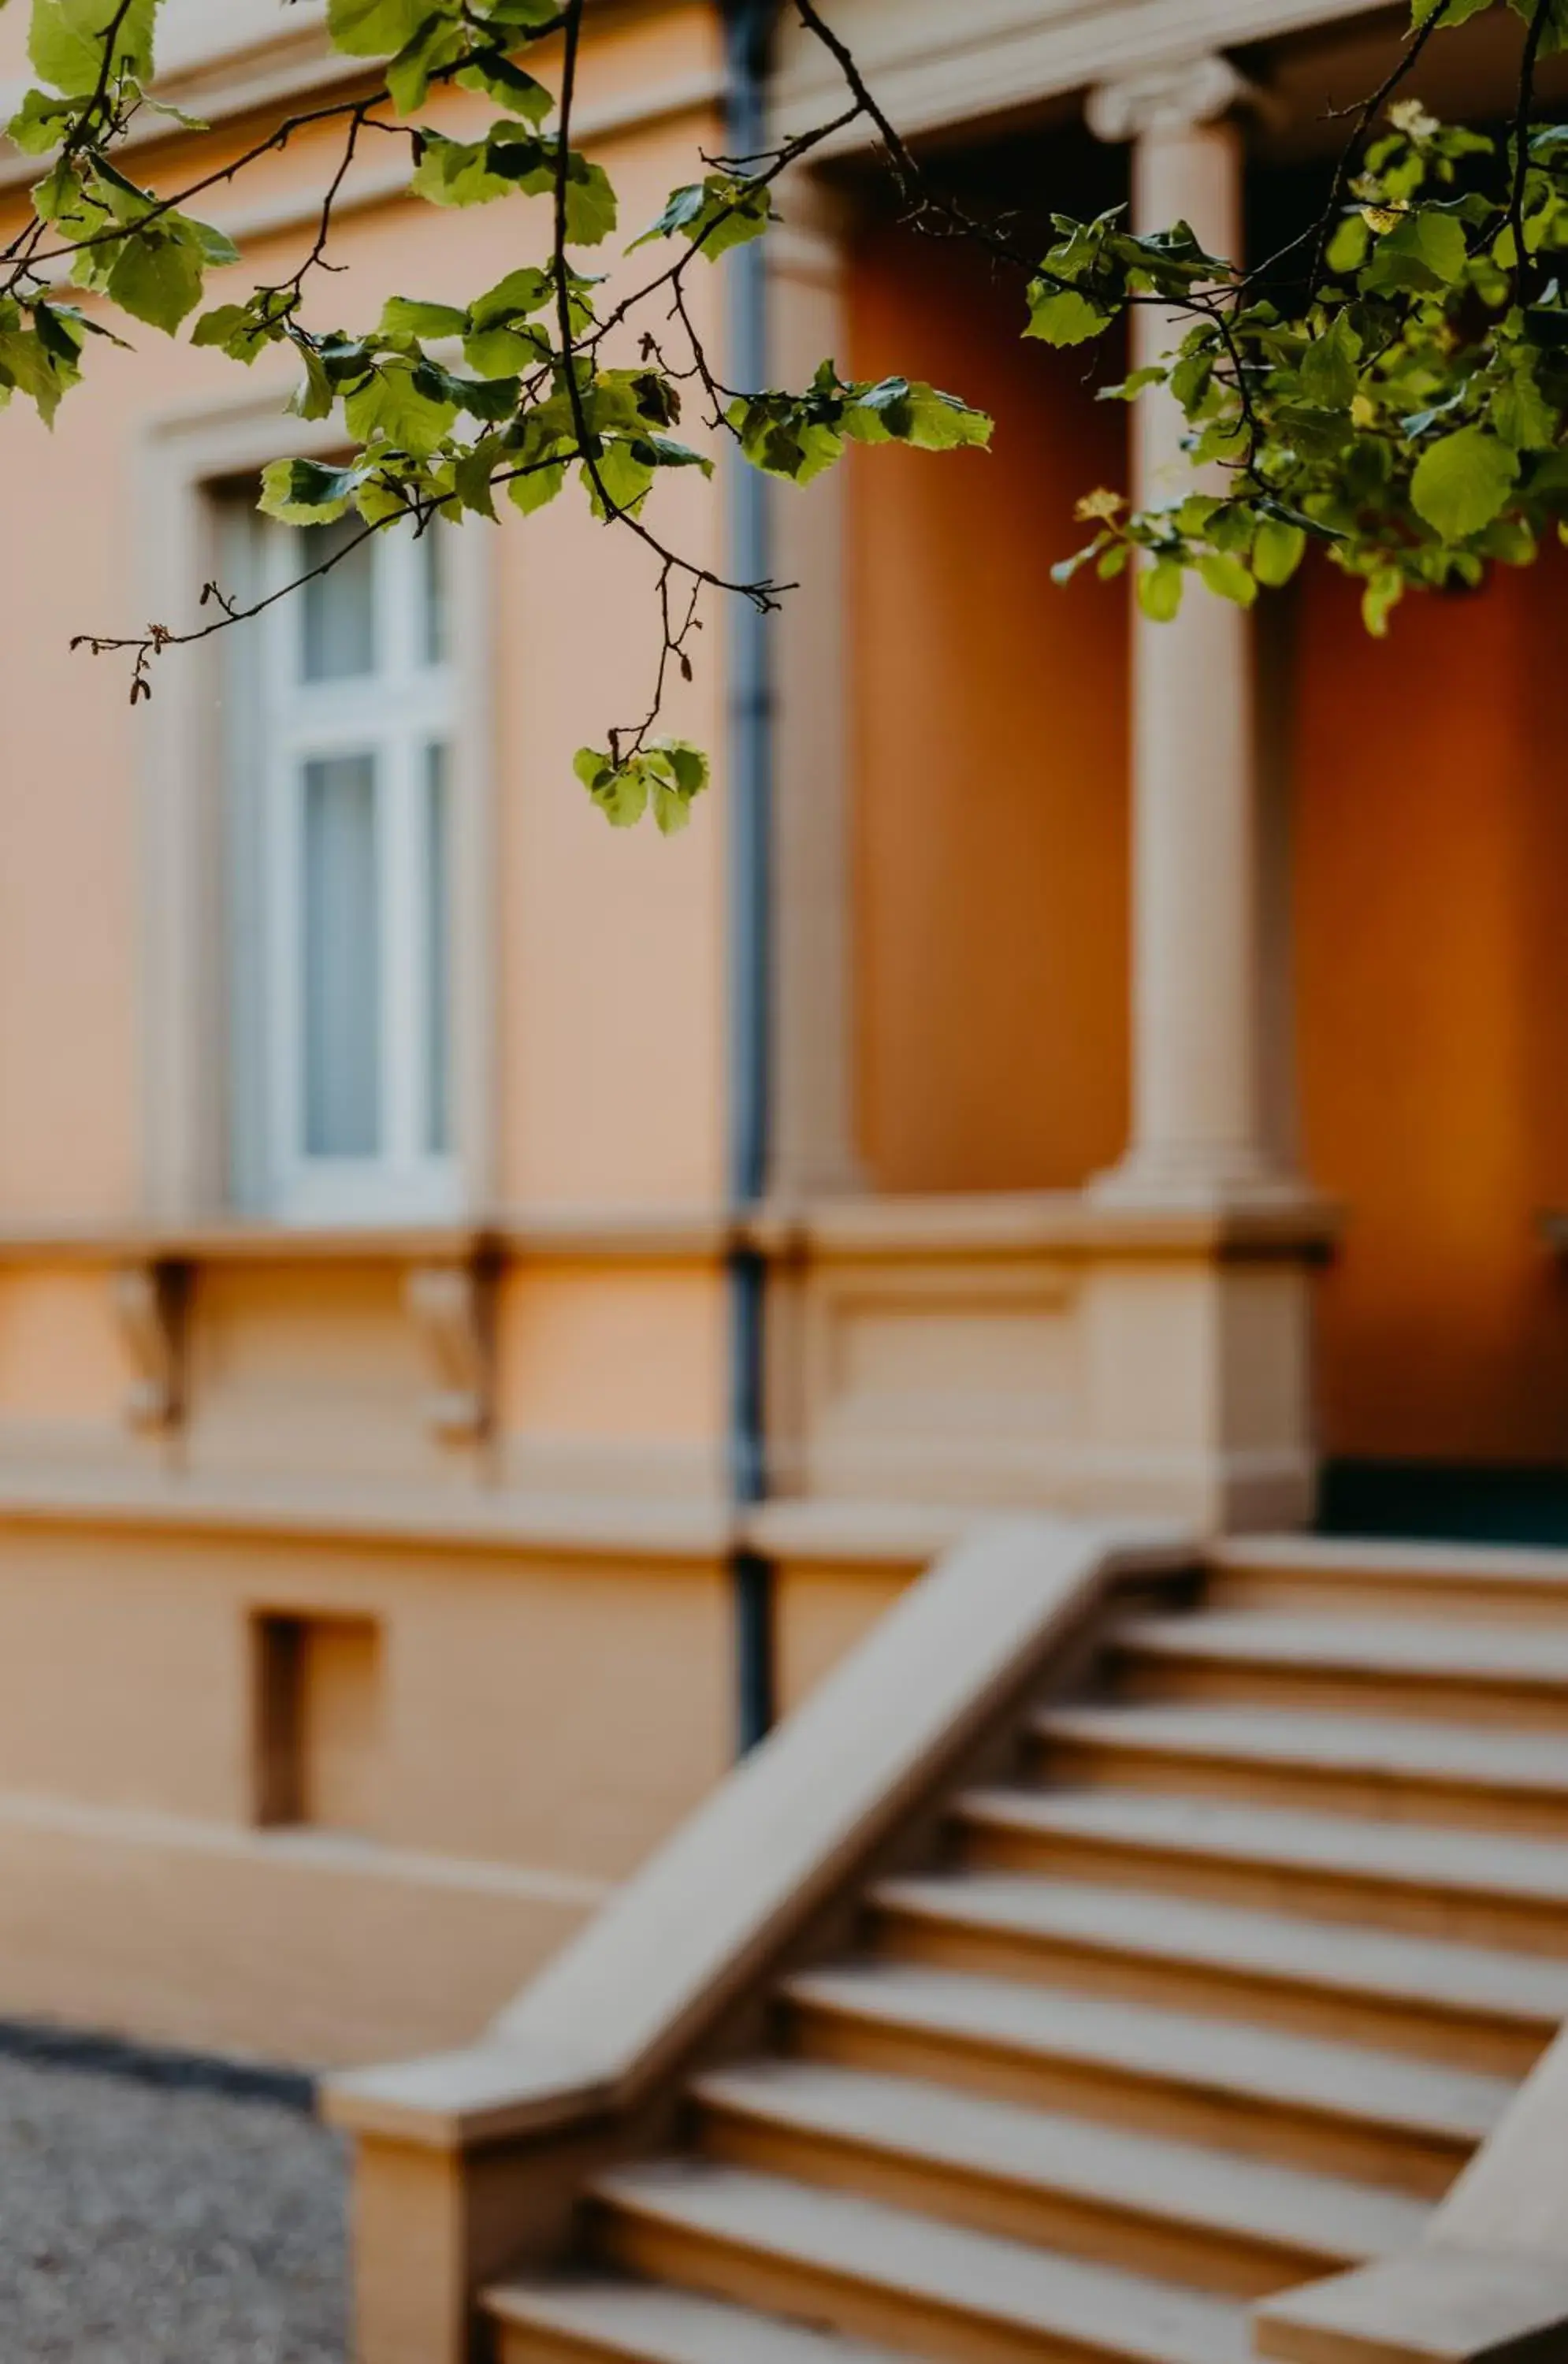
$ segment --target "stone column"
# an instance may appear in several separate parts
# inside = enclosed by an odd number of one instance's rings
[[[1192,582],[1174,622],[1151,623],[1134,603],[1133,1124],[1127,1158],[1095,1187],[1101,1198],[1124,1204],[1215,1209],[1277,1196],[1293,1188],[1270,1149],[1265,1107],[1260,854],[1251,619]],[[1211,252],[1236,260],[1242,245],[1243,151],[1232,112],[1248,87],[1223,58],[1202,56],[1145,70],[1092,94],[1087,119],[1100,138],[1131,141],[1134,226],[1150,231],[1184,218]],[[1199,485],[1179,442],[1185,423],[1173,398],[1153,392],[1133,406],[1132,496],[1140,506],[1178,498]],[[1146,307],[1134,312],[1132,365],[1152,362],[1184,333],[1181,320]]]

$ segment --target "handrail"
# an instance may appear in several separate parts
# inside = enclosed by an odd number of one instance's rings
[[[354,2131],[445,2150],[515,2139],[635,2107],[933,1792],[1129,1578],[1187,1565],[1192,1547],[1166,1533],[1040,1518],[1003,1522],[977,1530],[918,1581],[794,1715],[749,1757],[499,2018],[478,2046],[423,2061],[346,2073],[328,2080],[324,2106],[333,2122]]]

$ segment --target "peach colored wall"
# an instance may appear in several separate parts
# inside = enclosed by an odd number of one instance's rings
[[[784,1565],[777,1570],[775,1583],[775,1678],[779,1713],[791,1714],[835,1666],[867,1635],[913,1580],[910,1570]]]
[[[611,833],[570,775],[573,749],[644,710],[658,650],[647,552],[593,524],[574,490],[553,512],[487,530],[495,574],[499,1176],[502,1195],[529,1200],[692,1202],[712,1196],[722,1170],[719,879],[722,796],[711,797],[680,842]],[[147,607],[137,522],[142,442],[151,423],[183,410],[253,399],[275,381],[281,407],[296,373],[270,356],[250,374],[145,329],[130,352],[95,348],[88,384],[65,404],[52,438],[18,405],[0,425],[0,466],[19,598],[0,644],[0,696],[9,718],[0,805],[8,855],[0,878],[0,1214],[109,1215],[136,1204],[140,1168],[137,980],[140,889],[136,784],[145,724],[128,707],[124,663],[69,653],[72,632],[139,625]],[[465,298],[544,247],[549,224],[539,205],[521,200],[454,215],[397,203],[344,215],[333,248],[345,273],[316,286],[317,323],[373,319],[388,292]],[[712,57],[711,11],[696,7],[628,28],[595,51],[584,103],[686,77]],[[703,110],[606,139],[601,152],[619,183],[628,231],[651,219],[713,129]],[[716,549],[720,508],[698,480],[660,488],[658,521],[700,558]],[[719,748],[717,627],[695,689],[678,691],[669,723]],[[247,202],[320,175],[320,154],[303,143],[240,185]],[[306,227],[252,245],[234,285],[290,271],[311,235]],[[712,313],[718,283],[708,279],[695,296]]]
[[[199,2049],[309,2065],[351,2065],[420,2054],[467,2043],[581,1924],[590,1905],[416,1876],[361,1849],[349,1858],[268,1834],[239,1834],[227,1845],[150,1826],[128,1836],[118,1827],[0,1816],[0,2017],[45,2019]]]
[[[1568,806],[1563,788],[1559,667],[1568,617],[1568,563],[1556,553],[1531,574],[1503,574],[1483,596],[1407,602],[1385,644],[1362,633],[1351,593],[1324,568],[1306,579],[1300,607],[1296,722],[1296,914],[1302,1102],[1308,1172],[1349,1210],[1344,1247],[1320,1291],[1320,1385],[1327,1445],[1338,1454],[1497,1462],[1562,1461],[1568,1453],[1568,1288],[1535,1228],[1543,1210],[1568,1207],[1568,1094],[1563,1088],[1568,987]]]
[[[716,1436],[724,1422],[727,1378],[726,1295],[723,1278],[710,1271],[628,1266],[612,1268],[572,1266],[513,1275],[502,1290],[497,1324],[499,1418],[507,1431],[571,1438],[698,1444]]]
[[[117,1422],[133,1376],[112,1321],[107,1288],[102,1273],[45,1268],[0,1272],[0,1422],[74,1421],[95,1424]]]
[[[431,1548],[355,1548],[171,1533],[37,1528],[0,1525],[0,1793],[28,1792],[246,1828],[255,1809],[250,1620],[259,1612],[378,1620],[381,1629],[380,1780],[373,1834],[387,1845],[618,1879],[697,1801],[729,1760],[729,1604],[722,1568],[663,1564],[649,1568]]]
[[[1021,342],[1018,292],[996,285],[984,258],[891,229],[869,228],[858,240],[851,278],[854,374],[926,375],[995,413],[995,457],[870,452],[853,457],[851,563],[858,753],[859,978],[862,1148],[876,1183],[893,1190],[1071,1187],[1119,1154],[1127,1121],[1127,629],[1123,592],[1084,583],[1065,594],[1050,582],[1050,565],[1078,545],[1072,506],[1094,485],[1125,480],[1125,414],[1095,401],[1081,361]]]

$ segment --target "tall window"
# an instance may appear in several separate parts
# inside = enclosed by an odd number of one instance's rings
[[[456,1210],[450,1010],[453,675],[448,643],[442,532],[384,531],[353,548],[355,523],[301,531],[250,521],[250,580],[264,593],[281,588],[342,551],[339,563],[269,609],[236,660],[228,701],[234,988],[236,1199],[295,1221],[435,1218]]]

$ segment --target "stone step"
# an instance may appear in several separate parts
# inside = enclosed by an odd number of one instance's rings
[[[487,2291],[483,2303],[495,2336],[497,2364],[582,2364],[584,2358],[601,2358],[604,2364],[909,2364],[906,2356],[662,2285],[627,2280],[526,2281],[519,2279]]]
[[[1107,1645],[1107,1663],[1119,1693],[1137,1699],[1202,1699],[1257,1706],[1302,1707],[1537,1727],[1561,1733],[1568,1728],[1568,1624],[1284,1613],[1245,1610],[1214,1610],[1184,1614],[1133,1617],[1119,1624]]]
[[[1018,1789],[969,1792],[956,1809],[971,1861],[981,1867],[1086,1878],[1337,1920],[1365,1921],[1485,1946],[1568,1957],[1568,1844],[1421,1824],[1380,1823],[1359,1818],[1259,1808],[1135,1790],[1050,1791]]]
[[[1516,2089],[1512,2080],[1301,2035],[1072,1991],[903,1965],[869,1963],[799,1973],[784,1983],[798,2051],[816,2060],[986,2091],[1019,2105],[1044,2108],[1382,2185],[1421,2199],[1438,2198],[1500,2116]]]
[[[1225,1609],[1262,1606],[1393,1612],[1403,1614],[1568,1621],[1568,1551],[1434,1543],[1274,1535],[1225,1539],[1210,1549],[1207,1599]]]
[[[769,2312],[963,2364],[1249,2364],[1251,2353],[1248,2312],[1233,2303],[935,2221],[873,2200],[713,2164],[670,2162],[611,2172],[595,2185],[601,2241],[618,2264]]]
[[[1410,2246],[1420,2237],[1429,2212],[1420,2202],[1368,2186],[966,2094],[930,2083],[807,2063],[768,2061],[708,2073],[695,2085],[704,2149],[731,2163],[838,2188],[1086,2258],[1245,2299]]]
[[[1509,2076],[1525,2075],[1568,2015],[1568,1962],[1291,1915],[1210,1904],[1155,1890],[1017,1874],[973,1874],[886,1880],[870,1897],[873,1939],[882,1955],[958,1969],[1088,1989],[1094,1992],[1284,2025]]]
[[[1561,1732],[1518,1731],[1407,1719],[1201,1703],[1052,1706],[1031,1727],[1048,1778],[1069,1786],[1090,1780],[1123,1787],[1137,1784],[1264,1802],[1298,1803],[1387,1820],[1433,1821],[1553,1836],[1568,1829],[1568,1723]]]

